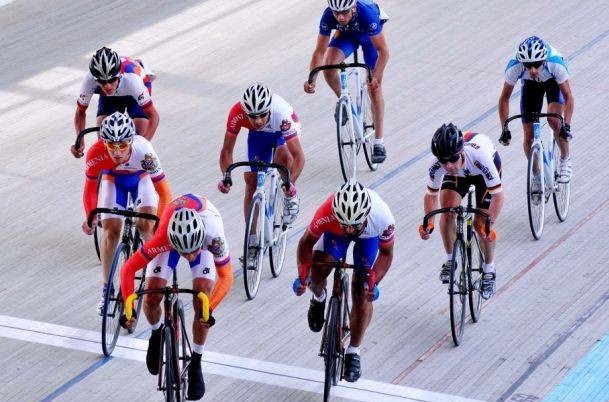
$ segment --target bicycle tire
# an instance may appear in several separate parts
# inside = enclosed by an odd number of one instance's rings
[[[180,402],[180,397],[179,390],[177,386],[178,382],[177,375],[178,372],[176,356],[177,350],[175,347],[175,341],[173,328],[169,326],[165,326],[163,329],[163,370],[161,371],[163,374],[163,383],[161,388],[163,390],[166,402]]]
[[[273,213],[274,211],[273,222],[272,239],[269,251],[270,270],[273,277],[278,277],[283,269],[286,251],[287,241],[287,234],[288,230],[283,223],[283,214],[282,207],[284,195],[279,186],[275,191],[275,196],[273,202]]]
[[[334,295],[330,299],[328,314],[328,321],[326,326],[324,358],[324,402],[330,401],[331,387],[337,383],[337,368],[339,371],[337,354],[339,341],[338,337],[339,314],[339,304],[338,300]]]
[[[120,332],[121,327],[119,321],[120,317],[123,313],[124,307],[120,291],[120,270],[125,261],[129,258],[129,248],[123,243],[119,243],[113,257],[108,278],[108,289],[104,297],[104,304],[102,312],[102,321],[101,340],[103,355],[110,356],[114,349]]]
[[[103,233],[103,229],[101,225],[101,221],[99,219],[99,215],[93,231],[93,235],[94,245],[97,257],[100,262],[101,262],[100,249],[101,240]]]
[[[471,317],[474,323],[478,322],[480,317],[480,310],[482,301],[481,296],[481,283],[483,272],[484,257],[481,249],[480,248],[478,237],[472,227],[468,227],[468,235],[467,264],[468,287],[469,305]]]
[[[462,342],[465,320],[466,306],[467,300],[466,296],[467,290],[466,275],[465,246],[463,240],[457,239],[454,244],[452,259],[452,267],[449,284],[450,316],[451,330],[452,338],[455,346],[459,346]]]
[[[173,306],[173,315],[176,321],[174,325],[174,329],[176,332],[175,339],[179,340],[179,345],[176,349],[180,354],[178,355],[179,367],[178,375],[177,377],[179,381],[179,392],[181,396],[181,400],[186,400],[187,395],[186,394],[187,388],[186,386],[188,378],[188,365],[190,364],[191,350],[190,343],[188,339],[186,327],[186,322],[184,318],[184,311],[182,301],[178,299]]]
[[[559,175],[559,162],[558,147],[555,140],[553,140],[553,146],[552,153],[554,156],[554,167],[555,188],[552,195],[556,214],[560,222],[564,222],[567,218],[569,210],[571,185],[570,181],[566,183],[562,183],[558,181]]]
[[[368,133],[375,131],[371,102],[368,92],[367,87],[362,88],[362,131],[364,134],[365,140],[363,144],[364,154],[367,166],[372,171],[376,171],[378,168],[378,163],[372,163],[373,143],[374,135],[367,136]]]
[[[261,277],[264,253],[264,244],[262,244],[262,234],[264,222],[263,203],[262,196],[259,194],[254,197],[250,203],[244,239],[244,259],[243,270],[244,286],[248,300],[252,300],[256,297],[259,287]],[[255,233],[257,245],[249,245],[249,236],[252,230],[252,226]],[[250,254],[256,258],[249,258],[250,250],[256,250]]]
[[[540,145],[533,145],[529,153],[527,176],[527,199],[529,223],[532,234],[536,241],[541,238],[543,231],[545,215],[545,178],[543,172],[544,168]],[[533,181],[535,176],[539,182],[539,188],[534,188]],[[535,172],[535,165],[537,162],[537,172]]]
[[[355,136],[352,130],[352,125],[349,121],[350,117],[349,110],[349,106],[346,99],[342,98],[337,102],[335,115],[337,116],[337,120],[336,124],[337,130],[337,142],[341,172],[344,180],[347,181],[351,178],[355,178],[356,172],[356,145],[354,141]],[[342,124],[343,120],[346,121],[344,125]]]

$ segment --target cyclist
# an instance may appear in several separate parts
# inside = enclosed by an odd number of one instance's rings
[[[94,229],[88,226],[86,218],[92,210],[98,207],[124,210],[127,206],[127,199],[130,194],[137,211],[152,214],[161,213],[165,204],[171,200],[171,191],[157,155],[149,141],[135,133],[135,127],[132,119],[126,114],[115,112],[103,120],[100,130],[100,139],[88,151],[86,157],[86,167],[83,200],[85,212],[85,221],[82,225],[83,232],[88,235],[92,234]],[[104,296],[107,291],[107,280],[113,255],[121,235],[122,218],[111,214],[101,214],[101,221],[103,229],[103,235],[100,246],[100,256],[103,272],[103,293],[97,307],[100,316],[103,311]],[[144,240],[152,236],[154,225],[151,220],[138,219],[135,224]],[[99,180],[101,172],[101,185]]]
[[[152,82],[156,77],[153,72],[145,68],[141,60],[121,57],[114,51],[106,47],[102,47],[92,56],[89,66],[89,71],[84,77],[78,99],[74,121],[75,129],[77,134],[85,128],[86,120],[86,112],[93,94],[99,94],[97,117],[97,125],[99,126],[105,117],[117,111],[123,112],[126,110],[134,121],[138,133],[151,141],[159,122],[159,115],[153,104],[151,96]],[[78,158],[84,155],[84,140],[79,148],[71,147],[71,153]]]
[[[229,112],[223,146],[220,153],[220,168],[223,174],[233,162],[233,151],[240,128],[245,128],[249,130],[247,140],[249,161],[275,162],[286,166],[290,172],[290,178],[292,185],[289,190],[284,190],[285,195],[283,215],[284,223],[289,224],[293,223],[299,211],[299,201],[295,184],[304,166],[304,154],[300,140],[301,125],[293,108],[280,96],[271,92],[267,87],[257,82],[249,86],[243,94],[241,101],[234,104]],[[251,168],[251,172],[245,172],[244,177],[246,185],[244,199],[244,216],[247,220],[248,208],[257,186],[256,168]],[[217,185],[220,192],[228,193],[231,188],[220,179]]]
[[[494,254],[496,234],[492,226],[499,215],[504,201],[504,196],[501,180],[501,160],[491,141],[487,136],[469,131],[463,133],[453,123],[441,125],[434,134],[431,144],[432,156],[428,168],[427,191],[424,197],[424,210],[426,214],[437,208],[439,192],[441,207],[455,207],[460,205],[471,184],[475,186],[476,207],[488,213],[491,218],[491,230],[488,236],[485,232],[484,219],[476,214],[474,220],[475,229],[480,237],[480,243],[484,257],[481,297],[488,300],[496,291],[496,275],[494,261]],[[444,283],[448,283],[450,278],[453,247],[456,236],[455,214],[442,214],[440,220],[440,230],[445,248],[447,261],[442,265],[440,280]],[[419,234],[422,239],[427,240],[434,227],[433,216],[426,231],[419,225]]]
[[[388,48],[383,30],[384,23],[389,19],[382,9],[371,0],[328,0],[328,5],[321,18],[317,43],[310,62],[310,71],[323,64],[337,64],[342,62],[361,46],[366,64],[370,67],[372,75],[372,82],[368,84],[374,118],[375,132],[376,137],[374,142],[372,159],[372,163],[382,163],[386,157],[386,152],[383,139],[384,101],[382,90],[382,83],[383,75],[389,56]],[[340,97],[340,84],[337,70],[324,70],[324,78],[336,95]],[[316,88],[314,76],[313,83],[304,82],[304,90],[308,93],[314,93]],[[330,38],[333,29],[336,33]]]
[[[305,292],[310,273],[310,282],[308,286],[312,293],[308,315],[309,328],[316,333],[323,328],[325,304],[327,297],[326,282],[331,269],[316,266],[316,262],[334,262],[345,257],[350,243],[354,242],[353,255],[354,264],[369,268],[356,269],[353,275],[351,290],[353,303],[350,319],[351,336],[349,345],[345,352],[344,377],[349,382],[356,382],[361,374],[360,347],[367,327],[371,320],[373,309],[372,305],[375,289],[368,289],[367,269],[374,270],[376,285],[382,280],[391,265],[393,254],[395,220],[388,206],[376,192],[365,188],[359,183],[352,179],[342,185],[336,193],[329,196],[317,210],[306,232],[300,239],[297,250],[297,260],[300,283],[296,294],[300,296]]]
[[[210,299],[210,310],[214,310],[229,291],[233,281],[232,267],[221,216],[213,204],[205,198],[197,195],[185,194],[173,200],[165,209],[154,237],[150,240],[124,264],[121,273],[121,290],[124,301],[134,290],[135,273],[147,265],[146,289],[163,288],[175,269],[181,256],[189,262],[192,274],[194,290],[206,293]],[[211,317],[209,322],[205,324],[195,318],[193,325],[193,352],[188,370],[188,399],[197,400],[204,396],[205,386],[201,366],[201,360],[209,328],[216,321]],[[152,328],[147,351],[146,362],[149,372],[154,375],[158,374],[162,332],[161,309],[162,294],[146,294],[144,300],[144,312]],[[201,307],[199,299],[195,297],[193,301],[195,316]],[[123,326],[133,325],[126,322],[124,315],[120,320]]]
[[[561,128],[559,119],[547,118],[559,146],[561,155],[558,182],[569,182],[572,174],[572,165],[569,147],[569,141],[572,137],[570,125],[574,108],[574,99],[570,89],[568,68],[562,55],[552,46],[547,42],[536,36],[531,36],[520,43],[515,56],[509,61],[505,70],[505,80],[498,107],[500,122],[503,126],[509,114],[509,99],[518,80],[522,81],[521,108],[521,113],[541,112],[545,93],[548,104],[547,108],[548,112],[564,115],[564,124]],[[524,133],[524,151],[527,158],[533,142],[533,134],[532,121],[525,116],[522,120]],[[509,145],[511,138],[510,130],[502,131],[499,142],[505,145]]]

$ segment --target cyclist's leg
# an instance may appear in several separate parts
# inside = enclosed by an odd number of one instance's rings
[[[382,139],[384,135],[384,110],[385,104],[382,89],[382,81],[379,81],[378,87],[374,90],[369,89],[369,93],[371,102],[375,131],[375,137],[378,139]],[[370,67],[371,71],[375,68],[378,57],[378,52],[369,37],[363,37],[362,35],[360,41],[365,62]]]
[[[478,215],[474,216],[474,227],[477,233],[480,244],[484,257],[483,273],[481,287],[481,294],[484,299],[489,299],[495,293],[496,287],[496,273],[494,261],[494,252],[496,244],[495,240],[489,239],[484,232],[485,228],[484,218]],[[489,193],[482,176],[477,176],[475,180],[476,194],[476,207],[488,213],[492,197],[493,196]]]
[[[132,199],[136,201],[134,204],[138,206],[137,211],[144,213],[156,214],[159,197],[155,190],[149,175],[145,174],[140,179],[138,183],[136,193],[132,195]],[[146,241],[152,237],[154,229],[154,221],[146,219],[137,219],[136,224],[138,230],[143,240]]]
[[[570,156],[569,141],[561,136],[560,133],[561,125],[559,120],[555,118],[549,118],[548,121],[553,131],[560,153],[560,174],[563,181],[569,181],[571,177],[571,163]],[[564,115],[565,103],[564,97],[558,85],[554,79],[547,81],[547,92],[548,112],[555,113],[560,115]]]
[[[352,279],[351,293],[353,303],[350,318],[351,339],[350,346],[359,347],[363,339],[364,334],[371,320],[373,311],[372,302],[368,301],[364,287],[364,283],[367,283],[367,271],[356,270],[353,274]],[[353,249],[353,260],[356,265],[360,264],[371,269],[378,255],[379,245],[379,240],[377,236],[373,238],[361,238],[356,240]]]
[[[120,238],[123,219],[115,215],[107,214],[101,214],[100,218],[102,222],[103,234],[100,249],[100,257],[102,265],[104,283],[106,283],[110,267],[116,247]],[[125,209],[127,202],[127,190],[126,181],[120,176],[116,176],[109,173],[103,173],[101,177],[98,206],[100,208],[116,208],[120,210]]]
[[[442,184],[440,192],[440,208],[455,207],[460,205],[463,197],[467,192],[469,185],[468,177],[461,177],[445,175]],[[446,213],[440,215],[440,230],[446,254],[452,256],[454,242],[456,238],[456,215],[451,213]]]
[[[248,161],[256,161],[271,162],[274,148],[276,141],[276,134],[272,133],[262,132],[251,130],[248,132],[247,143]],[[247,215],[249,210],[249,206],[253,195],[256,189],[257,179],[257,169],[252,167],[250,172],[245,172],[244,175],[246,186],[244,197],[244,219],[247,219]]]
[[[529,80],[523,80],[520,107],[522,115],[534,112],[541,112],[545,90],[542,84]],[[526,116],[522,118],[524,135],[523,142],[523,146],[525,157],[528,157],[533,141],[533,128],[532,121]]]
[[[357,46],[349,35],[345,33],[336,33],[330,42],[324,58],[324,64],[337,64],[342,62],[353,53]],[[336,70],[323,70],[324,78],[337,97],[340,96],[340,85],[338,73]]]

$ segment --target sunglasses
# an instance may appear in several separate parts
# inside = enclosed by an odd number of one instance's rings
[[[338,11],[332,11],[332,12],[334,16],[338,16],[340,15],[344,16],[348,15],[351,10],[352,9],[346,9],[348,10]]]
[[[111,84],[117,81],[118,79],[118,77],[114,77],[107,80],[97,79],[96,78],[96,82],[100,84],[100,85]]]
[[[362,223],[350,225],[345,225],[341,224],[341,228],[342,226],[343,230],[348,231],[348,229],[351,229],[352,232],[357,232],[361,231],[364,227],[365,223],[363,221]]]
[[[456,154],[447,158],[439,158],[439,162],[442,164],[452,163],[456,163],[460,158],[461,156],[460,154]]]
[[[114,150],[125,151],[130,148],[131,142],[129,141],[125,142],[104,142],[104,144],[108,150]]]
[[[258,114],[247,114],[248,117],[255,120],[259,118],[262,119],[266,118],[269,113],[269,111],[266,112]]]
[[[536,68],[540,68],[542,66],[543,62],[544,61],[538,61],[536,62],[524,62],[523,64],[526,69]]]

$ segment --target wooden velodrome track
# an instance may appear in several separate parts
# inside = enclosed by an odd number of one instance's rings
[[[362,350],[363,376],[359,383],[337,386],[335,400],[379,401],[542,400],[609,329],[609,253],[606,248],[609,198],[605,161],[609,148],[604,139],[608,117],[609,6],[606,1],[473,1],[462,2],[385,0],[381,3],[391,18],[385,29],[391,53],[385,77],[387,161],[376,174],[365,171],[359,176],[388,202],[397,220],[395,261],[384,282]],[[303,207],[290,238],[286,268],[277,280],[265,271],[258,299],[246,303],[241,275],[215,315],[218,321],[209,338],[203,364],[207,385],[206,401],[321,401],[323,363],[317,355],[320,336],[309,331],[305,320],[309,296],[298,298],[291,293],[297,240],[319,203],[340,184],[332,111],[335,100],[320,78],[319,92],[312,97],[302,91],[324,1],[237,0],[123,2],[20,0],[0,7],[0,243],[2,247],[0,298],[0,401],[157,401],[163,399],[143,362],[148,333],[143,322],[134,337],[124,337],[111,359],[102,359],[98,338],[100,319],[94,310],[100,293],[100,270],[90,239],[81,233],[83,162],[69,155],[76,96],[91,53],[102,44],[144,59],[159,74],[152,94],[162,120],[154,141],[175,193],[196,192],[207,195],[221,211],[234,261],[241,254],[243,225],[241,205],[243,186],[239,179],[229,196],[214,189],[219,175],[218,160],[228,109],[251,81],[262,81],[294,105],[304,125],[303,145],[308,159],[298,185]],[[505,65],[520,40],[533,33],[549,39],[567,57],[576,104],[573,125],[574,173],[570,216],[560,225],[550,203],[542,240],[533,241],[528,226],[525,198],[525,161],[520,143],[521,129],[514,129],[514,145],[499,148],[503,162],[506,204],[497,224],[499,239],[497,250],[498,293],[483,307],[481,322],[467,325],[463,346],[454,348],[449,335],[448,298],[436,275],[444,257],[438,232],[427,243],[418,239],[428,147],[433,131],[446,120],[490,136],[495,144],[500,132],[496,108]],[[245,138],[239,138],[235,159],[245,157]],[[511,102],[512,113],[518,110],[518,95]],[[87,114],[93,125],[94,103]],[[180,268],[185,284],[188,270]]]

